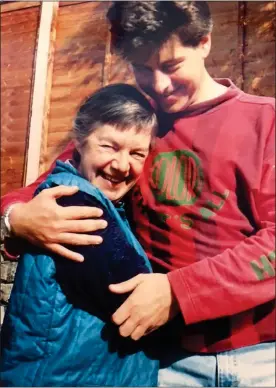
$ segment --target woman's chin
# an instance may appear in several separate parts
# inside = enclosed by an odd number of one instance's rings
[[[111,191],[101,189],[101,190],[106,197],[111,201],[113,202],[117,202],[122,198],[125,193],[121,194],[123,193],[121,191],[115,192],[109,192]]]

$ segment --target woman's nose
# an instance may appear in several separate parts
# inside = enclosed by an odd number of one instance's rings
[[[130,164],[128,155],[123,154],[119,154],[113,159],[112,164],[112,168],[116,169],[116,170],[125,175],[127,175],[129,172],[130,168]]]

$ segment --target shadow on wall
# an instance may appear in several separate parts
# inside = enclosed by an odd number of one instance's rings
[[[95,31],[95,24],[90,21],[83,24],[81,29],[69,39],[67,41],[62,49],[58,51],[57,55],[62,58],[66,58],[66,67],[71,71],[77,71],[89,67],[91,70],[76,86],[86,85],[95,79],[95,75],[99,76],[98,71],[92,71],[96,64],[103,65],[103,73],[102,75],[108,83],[114,83],[119,74],[120,82],[130,77],[131,67],[125,63],[122,59],[115,55],[111,55],[109,40],[109,29],[108,22],[106,18],[106,14],[108,7],[108,3],[101,2],[97,7],[96,11],[99,16],[97,29],[98,31]],[[97,39],[97,32],[99,37],[102,35],[103,28],[106,28],[106,39]]]

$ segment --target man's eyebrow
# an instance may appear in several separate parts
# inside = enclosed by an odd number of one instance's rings
[[[171,59],[163,62],[159,64],[163,66],[165,65],[166,66],[173,65],[177,64],[185,59],[185,57],[179,57],[177,58]]]

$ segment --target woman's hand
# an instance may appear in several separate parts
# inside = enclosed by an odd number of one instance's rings
[[[99,236],[93,236],[86,233],[104,229],[107,225],[107,221],[95,219],[93,218],[99,218],[103,214],[102,210],[94,207],[76,206],[62,207],[57,204],[56,199],[63,196],[70,196],[74,194],[78,191],[78,187],[57,186],[53,188],[45,189],[35,197],[29,203],[19,203],[15,204],[11,211],[9,219],[12,231],[16,236],[24,238],[34,244],[48,249],[57,254],[74,261],[83,261],[83,256],[64,247],[63,244],[80,245],[91,245],[100,244],[103,239]]]

